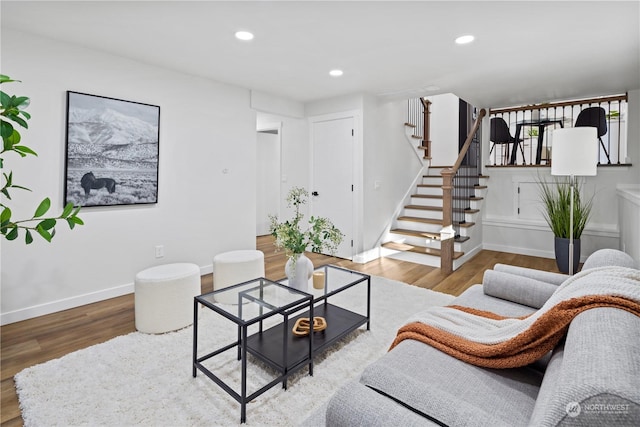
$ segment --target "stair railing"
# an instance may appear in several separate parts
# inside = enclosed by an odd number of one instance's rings
[[[423,98],[416,98],[414,99],[409,99],[407,103],[407,124],[414,126],[414,137],[421,138],[420,149],[424,150],[423,159],[431,158],[430,122],[430,109],[432,102]]]
[[[480,156],[481,152],[478,135],[482,120],[486,113],[486,109],[481,109],[469,133],[454,165],[441,171],[443,178],[443,228],[441,232],[441,270],[447,274],[453,273],[454,241],[459,234],[459,224],[464,222],[465,211],[470,209],[470,201],[474,191],[473,187],[477,186],[479,182],[481,161]]]

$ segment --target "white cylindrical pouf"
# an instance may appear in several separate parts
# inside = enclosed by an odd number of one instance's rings
[[[201,283],[200,270],[197,265],[189,263],[176,263],[157,266],[139,272],[135,277],[135,324],[138,331],[146,333],[162,333],[181,329],[193,323],[194,297],[201,294]]]
[[[215,291],[237,284],[257,278],[264,277],[265,273],[263,252],[256,250],[239,250],[222,253],[217,255],[213,259],[214,279],[213,287]],[[225,304],[238,304],[237,298],[232,295],[215,295],[215,301]]]

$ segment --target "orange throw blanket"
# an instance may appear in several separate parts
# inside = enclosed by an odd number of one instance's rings
[[[528,365],[552,350],[566,333],[572,320],[585,310],[601,307],[611,307],[621,309],[640,316],[640,270],[618,267],[606,267],[582,272],[567,280],[538,311],[522,318],[508,318],[489,312],[458,306],[435,307],[417,315],[415,320],[400,328],[390,350],[406,339],[418,340],[468,363],[489,368],[510,368]]]

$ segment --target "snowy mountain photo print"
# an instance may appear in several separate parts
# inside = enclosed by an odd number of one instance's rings
[[[146,104],[67,91],[67,134],[65,204],[71,202],[76,206],[106,206],[157,203],[158,185],[159,129],[160,107]]]

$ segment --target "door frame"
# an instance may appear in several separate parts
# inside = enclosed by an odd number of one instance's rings
[[[350,259],[357,263],[361,257],[358,255],[363,253],[363,193],[363,124],[362,119],[363,115],[361,110],[350,110],[346,111],[308,117],[309,129],[310,152],[309,155],[309,175],[310,191],[313,191],[314,183],[313,173],[314,171],[314,126],[316,123],[349,118],[353,118],[354,134],[354,143],[352,148],[353,170],[352,180],[354,187],[352,202],[352,218],[353,242]],[[313,208],[313,199],[311,198],[311,202],[309,208],[310,215],[314,215]]]
[[[279,160],[279,170],[278,172],[279,180],[277,200],[282,200],[282,156],[282,122],[268,122],[256,127],[256,133],[262,132],[273,131],[277,131],[278,156]],[[282,209],[282,204],[280,201],[278,204],[278,209],[277,216],[280,217]],[[260,158],[255,160],[259,162]]]

